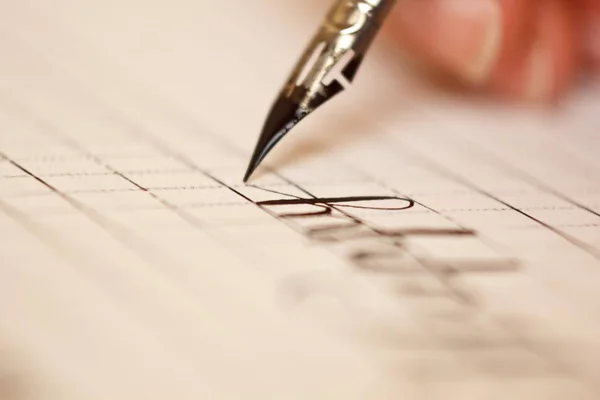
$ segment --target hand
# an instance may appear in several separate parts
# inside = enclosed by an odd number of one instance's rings
[[[515,98],[539,101],[556,100],[571,86],[575,78],[582,73],[600,71],[600,0],[399,0],[390,20],[391,33],[409,53],[427,65],[458,79],[472,88]]]

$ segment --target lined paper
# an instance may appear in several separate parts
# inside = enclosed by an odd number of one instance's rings
[[[243,398],[470,399],[596,399],[600,392],[600,183],[598,83],[589,83],[557,110],[518,109],[439,93],[402,66],[382,39],[352,89],[301,125],[273,153],[248,186],[240,181],[267,108],[326,5],[313,4],[275,5],[267,1],[173,2],[109,1],[101,3],[58,0],[50,4],[33,0],[2,6],[0,88],[0,398],[4,399],[239,399]]]

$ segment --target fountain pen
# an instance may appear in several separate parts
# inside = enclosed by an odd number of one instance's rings
[[[358,69],[384,21],[397,0],[336,0],[318,31],[295,67],[272,107],[269,113],[244,177],[245,183],[271,150],[290,130],[308,115],[343,90],[353,82]]]

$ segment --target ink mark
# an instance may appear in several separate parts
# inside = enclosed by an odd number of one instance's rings
[[[299,198],[263,201],[256,203],[260,206],[293,205],[300,205],[304,204],[309,205],[317,205],[322,204],[327,205],[332,204],[336,204],[340,207],[356,208],[359,209],[376,210],[399,211],[413,208],[415,204],[413,200],[392,196],[353,196],[349,197],[314,198]],[[384,200],[398,200],[405,201],[408,205],[400,207],[381,207],[363,206],[339,204],[340,203],[347,203],[369,201],[382,201]]]

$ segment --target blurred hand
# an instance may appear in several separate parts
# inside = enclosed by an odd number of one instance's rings
[[[583,72],[600,72],[600,0],[399,0],[391,18],[390,27],[393,35],[407,51],[431,67],[451,75],[473,88],[516,98],[539,101],[555,100],[568,89],[577,75]]]

